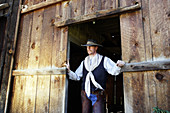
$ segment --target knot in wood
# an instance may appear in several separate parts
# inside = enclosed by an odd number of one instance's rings
[[[165,76],[159,73],[156,73],[155,78],[156,76],[156,80],[157,78],[160,82],[163,78]]]

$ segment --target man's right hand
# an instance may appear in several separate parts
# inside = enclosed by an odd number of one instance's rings
[[[66,61],[68,62],[64,64],[66,67],[69,73],[70,70],[70,67],[69,60]]]

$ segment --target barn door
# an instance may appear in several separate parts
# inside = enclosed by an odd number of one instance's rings
[[[169,22],[167,14],[169,4],[168,0],[161,1],[157,0],[148,0],[150,1],[142,0],[138,0],[134,2],[133,0],[122,0],[119,5],[124,6],[131,5],[137,3],[141,5],[142,9],[137,11],[123,14],[120,17],[121,34],[122,48],[122,59],[128,63],[134,63],[141,64],[137,66],[129,65],[133,70],[124,73],[124,93],[125,113],[149,113],[153,112],[153,107],[157,107],[164,110],[170,110],[169,102],[170,88],[169,79],[170,81],[170,73],[169,68],[166,70],[158,70],[164,67],[170,67],[169,66],[170,61],[169,46],[169,37],[168,33],[169,27],[168,21]],[[149,61],[151,66],[142,66],[141,62],[145,61],[146,65]],[[162,65],[161,61],[167,64],[166,65]],[[139,69],[143,69],[143,71],[137,70]]]
[[[52,25],[56,16],[60,20],[62,20],[61,16],[64,12],[61,7],[63,4],[62,0],[47,1],[43,2],[39,2],[35,0],[28,0],[30,1],[25,0],[23,3],[23,8],[21,12],[21,17],[19,29],[18,34],[18,39],[16,49],[15,59],[12,80],[12,88],[10,97],[8,110],[12,113],[42,113],[46,112],[57,113],[66,113],[66,95],[67,89],[66,68],[62,65],[66,62],[67,48],[67,36],[68,32],[67,27],[57,28]]]

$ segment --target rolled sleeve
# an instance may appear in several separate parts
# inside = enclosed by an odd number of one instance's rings
[[[115,65],[117,64],[110,59],[111,58],[105,57],[104,62],[104,67],[107,71],[109,74],[114,75],[118,75],[120,73],[121,69],[121,68]]]

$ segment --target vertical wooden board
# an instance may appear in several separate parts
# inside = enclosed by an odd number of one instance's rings
[[[92,13],[96,10],[97,2],[95,5],[95,1],[97,0],[85,0],[85,15]]]
[[[52,25],[52,22],[55,17],[55,6],[50,6],[52,7],[48,7],[44,9],[43,22],[41,36],[40,49],[39,64],[39,68],[49,68],[51,67],[52,57],[52,50],[53,35],[54,35],[53,31],[54,29]]]
[[[144,33],[145,45],[146,51],[145,55],[146,53],[146,61],[152,61],[153,60],[152,56],[153,58],[152,54],[153,56],[152,46],[152,42],[150,28],[150,18],[149,9],[150,11],[149,5],[149,1],[147,0],[142,0],[142,16]]]
[[[80,10],[84,9],[84,4],[82,4],[82,1],[85,1],[83,0],[73,0],[69,2],[69,13],[68,11],[69,15],[68,13],[69,17],[69,18],[73,18],[77,16],[82,16],[80,15],[84,12]],[[80,8],[80,6],[81,6],[81,7]]]
[[[33,68],[37,69],[39,64],[40,50],[40,42],[42,29],[43,15],[44,9],[39,9],[41,10],[34,11],[33,19],[33,23],[31,35],[31,39],[29,47],[30,49],[28,63],[28,69],[35,69]]]
[[[126,62],[139,62],[144,61],[146,60],[145,45],[145,41],[143,33],[144,32],[143,29],[142,14],[141,10],[139,11],[137,11],[129,13],[123,14],[120,16],[120,20],[121,32],[122,50],[123,60]],[[130,113],[134,112],[135,113],[146,112],[150,112],[149,109],[150,109],[149,105],[148,92],[148,86],[147,77],[148,77],[146,72],[133,72],[129,73],[124,73],[124,92],[125,108],[125,112]],[[120,1],[120,7],[122,7],[135,4],[137,2],[141,5],[140,1],[127,1],[123,0],[124,1]],[[129,84],[129,80],[131,84],[129,86],[131,87],[127,87],[128,82]],[[130,100],[127,99],[129,98]],[[128,80],[127,78],[128,76]]]
[[[51,93],[50,98],[50,111],[48,112],[53,113],[65,113],[68,111],[65,111],[65,104],[68,104],[66,103],[65,103],[65,99],[66,93],[65,95],[66,85],[65,87],[66,83],[66,75],[52,75],[51,78],[51,91],[50,95]]]
[[[148,80],[147,79],[148,83],[148,87],[149,101],[149,105],[150,109],[149,107],[150,112],[153,112],[153,107],[156,107],[157,105],[157,101],[156,88],[156,84],[158,83],[155,82],[154,71],[149,71],[151,72],[147,72]]]
[[[51,23],[55,16],[55,6],[50,6],[44,9],[43,19],[41,36],[40,47],[39,65],[39,69],[44,68],[51,68],[52,62],[52,57],[53,35],[53,27]],[[36,105],[36,112],[49,112],[49,106],[50,88],[50,75],[45,75],[43,76],[38,76],[37,85]]]
[[[31,69],[36,68],[37,70],[38,66],[39,60],[38,61],[40,50],[40,40],[41,34],[42,24],[43,8],[42,10],[34,11],[33,16],[33,22],[30,42],[29,48],[30,48],[29,54],[28,65],[28,69]],[[28,80],[26,80],[24,96],[24,100],[23,111],[29,113],[30,113],[34,112],[35,108],[35,104],[36,90],[37,80],[37,76],[35,75],[31,75],[33,76],[28,76],[24,77]]]
[[[62,16],[62,20],[66,20],[70,18],[71,14],[70,14],[69,1],[64,1],[61,3],[61,7],[60,7],[62,11],[61,12]]]
[[[123,83],[124,87],[124,104],[125,112],[128,113],[133,113],[133,105],[132,107],[133,103],[133,94],[132,83],[131,78],[134,76],[130,73],[124,73],[123,80],[124,78],[123,82],[124,81]]]
[[[123,60],[126,62],[136,62],[145,61],[145,50],[144,41],[142,25],[142,21],[141,12],[139,11],[128,14],[124,14],[120,16],[121,35],[121,42],[122,50]]]
[[[102,10],[109,9],[115,9],[119,7],[118,4],[119,6],[119,0],[101,0],[101,6]]]
[[[146,60],[145,55],[145,42],[143,32],[142,11],[136,11],[135,12],[127,13],[121,15],[120,17],[120,21],[121,37],[122,54],[123,58],[122,59],[126,62],[137,62],[144,61]],[[137,2],[141,5],[140,0],[135,1],[131,0],[127,1],[128,0],[123,0],[121,1],[120,2],[120,7],[128,6],[129,5],[133,5]]]
[[[32,24],[32,13],[28,13],[30,14],[23,15],[22,20],[24,21],[20,24],[24,24],[20,26],[22,27],[22,29],[21,34],[19,38],[20,42],[19,40],[19,45],[16,45],[21,47],[16,48],[20,50],[17,50],[18,53],[16,57],[18,57],[15,59],[18,59],[17,62],[18,63],[16,67],[16,69],[27,69],[28,65],[29,48],[30,40],[30,36]],[[11,107],[14,111],[18,112],[22,112],[24,107],[19,107],[22,106],[23,106],[24,100],[24,93],[23,89],[25,89],[26,80],[25,79],[27,78],[23,77],[19,77],[15,78],[16,80],[17,81],[22,81],[22,82],[18,84],[19,83],[14,84],[14,86],[16,85],[15,89],[13,89],[14,91],[13,90],[14,94],[14,98],[13,96],[12,99],[12,103]],[[16,96],[18,97],[15,98],[15,96]],[[20,86],[21,88],[21,89],[19,88]]]
[[[21,76],[17,76],[14,78],[13,87],[12,96],[10,109],[9,112],[12,113],[21,113],[23,112],[22,108],[24,103],[23,104],[24,100],[23,102],[24,97],[25,85],[26,80],[25,77],[20,78],[22,77]]]
[[[154,61],[158,60],[162,60],[170,58],[170,49],[169,42],[170,44],[169,35],[169,27],[170,23],[169,18],[169,8],[170,4],[169,0],[165,0],[160,2],[159,0],[150,0],[149,3],[149,8],[150,22],[152,42],[153,50],[153,57]]]
[[[130,113],[148,113],[150,112],[149,97],[148,81],[146,81],[147,77],[147,73],[145,72],[134,72],[132,73],[125,73],[124,76],[124,100],[125,108],[125,112]]]
[[[134,76],[131,79],[132,83],[133,95],[132,99],[133,97],[133,110],[134,108],[133,112],[136,113],[147,113],[151,112],[149,110],[149,98],[148,89],[147,74],[146,72],[137,72],[135,73],[130,73]]]
[[[149,101],[150,105],[150,111],[153,112],[153,107],[157,107],[164,110],[170,110],[169,98],[170,92],[170,86],[169,82],[170,78],[170,71],[168,70],[164,70],[160,71],[152,71],[148,72],[148,75],[151,77],[148,79],[149,87],[149,95],[150,99],[149,97],[150,103]],[[160,78],[163,77],[162,79]]]
[[[24,76],[26,77],[22,76],[24,77],[21,76],[21,77],[26,79],[25,83],[24,85],[25,89],[23,93],[24,97],[23,101],[25,102],[23,102],[22,111],[24,113],[33,113],[35,109],[35,102],[36,88],[37,80],[37,76],[33,75],[31,76]]]
[[[50,87],[50,75],[44,75],[42,76],[38,76],[37,86],[37,90],[36,103],[36,107],[35,105],[36,109],[35,109],[36,111],[34,112],[39,113],[45,113],[49,112],[49,99],[50,95],[49,91]]]
[[[66,102],[67,97],[66,96],[67,84],[66,75],[52,75],[51,80],[51,84],[50,101],[50,112],[52,112],[65,113],[67,101]],[[52,67],[62,67],[63,65],[66,61],[67,45],[67,41],[68,27],[64,27],[66,28],[59,28],[55,29],[54,34],[53,48],[52,57]]]
[[[21,42],[19,46],[18,44],[20,50],[19,51],[19,56],[15,56],[19,59],[18,61],[18,65],[17,69],[27,69],[28,65],[29,51],[30,40],[30,36],[32,28],[32,17],[33,17],[32,13],[28,13],[28,14],[23,15],[23,27],[21,32],[22,32],[21,36],[20,39],[21,37]]]

